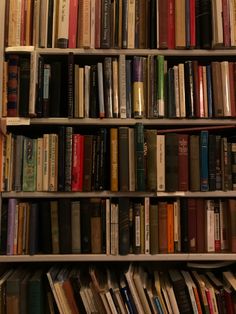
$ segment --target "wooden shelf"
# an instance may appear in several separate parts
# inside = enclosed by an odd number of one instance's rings
[[[5,53],[20,52],[18,53],[25,52],[30,52],[35,51],[41,54],[51,54],[64,55],[72,52],[77,55],[97,55],[101,56],[106,55],[113,56],[122,54],[125,55],[158,55],[182,57],[187,56],[195,56],[199,57],[204,56],[204,57],[209,56],[220,56],[218,57],[227,56],[232,56],[236,55],[236,49],[232,48],[228,49],[223,48],[221,49],[212,49],[208,50],[202,49],[185,49],[181,50],[175,49],[168,49],[164,50],[158,49],[94,49],[88,48],[90,49],[78,48],[72,49],[66,48],[68,49],[58,48],[39,48],[32,46],[17,46],[15,47],[9,47],[5,48]]]
[[[30,256],[31,255],[24,255],[0,256],[0,262],[66,262],[122,262],[141,261],[145,262],[174,261],[182,261],[186,262],[195,261],[236,261],[236,254],[230,253],[201,253],[192,254],[188,253],[186,254],[183,253],[179,254],[160,254],[150,255],[144,254],[136,255],[132,254],[123,256],[119,255],[91,254],[64,254],[46,255],[38,254]]]
[[[101,198],[120,197],[128,197],[132,198],[141,197],[187,197],[218,198],[224,198],[229,197],[231,198],[236,197],[236,191],[219,191],[197,192],[184,191],[168,192],[137,192],[139,191],[131,192],[118,192],[104,191],[98,192],[100,191],[88,192],[18,192],[13,191],[9,192],[2,192],[2,198],[90,198],[97,197]]]
[[[108,126],[120,126],[127,125],[131,126],[137,123],[141,123],[147,126],[149,125],[152,126],[156,125],[163,126],[200,126],[236,126],[236,119],[223,119],[207,119],[209,118],[195,119],[180,118],[172,119],[165,118],[153,119],[140,119],[128,118],[124,119],[118,118],[105,118],[101,119],[97,118],[83,118],[79,119],[73,118],[31,118],[33,119],[25,118],[14,117],[10,118],[2,118],[6,120],[6,125],[9,126],[34,125],[71,125]]]

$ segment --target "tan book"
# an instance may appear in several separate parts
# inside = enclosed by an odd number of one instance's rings
[[[179,81],[179,95],[180,113],[180,117],[186,117],[186,112],[185,95],[185,87],[184,70],[184,65],[185,64],[181,63],[178,65]]]
[[[118,204],[111,203],[110,212],[110,231],[111,241],[110,245],[111,255],[118,255],[119,251],[119,224],[118,226],[119,211]]]
[[[57,191],[58,187],[58,135],[56,134],[50,134],[49,137],[49,191]]]
[[[90,46],[91,41],[90,37],[91,33],[90,28],[91,28],[90,15],[90,0],[80,0],[79,3],[79,9],[78,28],[78,37],[79,47],[82,48],[89,48]]]
[[[165,191],[165,135],[159,135],[158,133],[157,138],[157,162],[157,191]]]
[[[131,49],[135,48],[135,0],[128,0],[128,37],[127,48]]]
[[[39,25],[40,17],[40,0],[34,0],[33,7],[33,21],[32,30],[33,34],[32,45],[36,47],[40,46],[39,45],[39,33],[40,23]]]
[[[119,82],[118,80],[119,88],[119,103],[120,107],[119,110],[120,114],[120,118],[125,118],[127,117],[126,98],[126,60],[125,55],[122,55],[122,53],[119,57],[119,63],[118,67],[119,75]]]
[[[48,21],[48,1],[50,0],[41,0],[40,3],[40,13],[39,30],[39,47],[44,48],[48,47],[47,46],[47,39]]]
[[[110,157],[111,163],[110,161],[111,166],[110,173],[111,191],[116,192],[114,191],[118,191],[118,129],[116,128],[111,128],[110,131]]]
[[[70,5],[70,1],[59,0],[58,19],[58,24],[57,43],[57,47],[62,48],[66,48],[68,47],[69,33],[69,15]]]
[[[78,115],[79,118],[83,118],[84,116],[84,69],[83,67],[79,67],[78,80],[79,89],[78,94],[79,92],[79,99],[78,97],[79,102],[79,106]]]
[[[212,42],[212,46],[216,48],[216,47],[223,46],[223,28],[222,13],[223,15],[222,8],[222,1],[220,0],[215,0],[217,1],[212,1],[212,37],[213,35]]]
[[[43,137],[43,191],[48,191],[49,189],[49,134],[44,134]]]
[[[223,113],[224,117],[229,117],[232,115],[231,110],[230,90],[229,73],[229,62],[227,61],[223,61],[219,64],[221,64],[221,74],[222,80],[221,78],[222,83],[222,87],[223,103]]]
[[[31,117],[35,117],[36,115],[36,110],[35,106],[36,102],[36,84],[38,81],[38,59],[39,55],[38,55],[35,50],[34,52],[31,52],[30,59],[30,78],[29,97],[29,116]]]
[[[182,49],[186,47],[186,26],[185,7],[185,0],[175,0],[175,45],[177,49]]]

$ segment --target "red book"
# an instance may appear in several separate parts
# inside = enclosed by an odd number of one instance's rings
[[[224,46],[229,47],[230,45],[230,23],[229,8],[229,4],[228,0],[222,0],[222,4],[223,26],[223,38]]]
[[[200,198],[196,199],[196,221],[197,239],[197,252],[200,253],[205,252],[205,208],[204,199]]]
[[[73,134],[73,146],[72,165],[72,191],[82,191],[83,189],[83,177],[84,161],[83,163],[84,157],[84,136],[79,134]]]
[[[199,106],[200,108],[199,113],[199,117],[201,118],[205,117],[204,104],[204,100],[203,83],[203,67],[204,66],[200,65],[198,67],[198,73],[199,89]]]
[[[70,0],[69,13],[69,28],[68,37],[69,39],[68,44],[68,48],[76,48],[77,42],[77,34],[78,16],[78,0]]]
[[[224,298],[226,309],[227,314],[233,314],[235,313],[234,308],[232,297],[232,291],[231,293],[230,289],[228,289],[226,290],[225,288],[224,293]]]
[[[190,3],[190,47],[194,48],[196,45],[196,30],[195,26],[196,24],[195,7],[195,0],[190,0],[189,5]]]
[[[168,41],[167,43],[168,49],[174,49],[175,47],[175,1],[173,0],[167,0],[167,8],[168,32]]]
[[[168,23],[166,23],[168,16],[167,11],[168,7],[167,2],[166,0],[160,0],[159,3],[159,48],[162,49],[167,49],[168,47],[167,41],[168,39]]]
[[[196,222],[197,210],[197,199],[193,198],[188,198],[187,203],[188,201],[188,234],[189,252],[191,253],[195,253],[197,250],[197,226]]]
[[[178,183],[178,190],[181,191],[185,191],[189,190],[189,149],[188,151],[189,143],[189,139],[188,134],[178,134]]]
[[[235,89],[236,77],[235,66],[235,62],[229,62],[229,75],[230,91],[230,95],[231,111],[231,115],[232,117],[236,117],[236,105],[235,94],[236,90]]]
[[[98,49],[100,48],[101,36],[101,0],[96,0],[95,3],[95,48]]]

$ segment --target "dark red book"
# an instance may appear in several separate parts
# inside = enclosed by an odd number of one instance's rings
[[[69,11],[69,30],[68,35],[69,39],[68,44],[68,48],[76,48],[77,42],[77,33],[78,15],[78,0],[70,0]]]
[[[196,22],[195,5],[195,0],[190,0],[189,4],[190,6],[190,37],[190,47],[193,48],[196,46]]]
[[[223,40],[225,48],[230,46],[230,21],[229,8],[229,4],[228,0],[222,0],[222,8],[223,26]]]
[[[236,253],[236,199],[229,199],[228,202],[229,217],[230,225],[230,237],[231,249],[231,253]]]
[[[83,189],[83,179],[84,159],[84,136],[79,134],[73,134],[73,144],[72,163],[72,191],[82,191]]]
[[[167,229],[167,202],[159,202],[158,205],[158,223],[159,221],[158,229],[159,247],[159,252],[162,253],[167,253],[168,251]]]
[[[8,61],[8,73],[7,94],[7,116],[10,117],[16,117],[18,113],[18,91],[19,93],[18,79],[19,69],[18,71],[19,63],[19,56],[17,55],[10,55]]]
[[[189,190],[189,149],[188,151],[189,143],[189,139],[188,134],[178,134],[178,183],[178,190],[181,191],[185,191]]]
[[[174,49],[175,47],[175,1],[173,0],[167,0],[167,10],[168,32],[168,36],[167,43],[168,49]]]
[[[168,4],[166,0],[160,0],[158,6],[159,4],[159,48],[162,49],[167,49],[168,47],[167,40],[168,42],[168,22],[167,24],[168,16],[167,12],[168,10]]]

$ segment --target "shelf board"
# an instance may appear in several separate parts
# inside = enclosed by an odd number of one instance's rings
[[[203,49],[164,49],[166,50],[158,49],[94,49],[90,48],[86,49],[82,48],[69,49],[69,48],[65,49],[61,48],[39,48],[32,46],[15,46],[11,47],[4,48],[6,53],[17,52],[21,53],[22,52],[30,52],[35,51],[41,54],[47,54],[47,55],[51,54],[64,55],[72,52],[76,55],[101,55],[99,56],[107,55],[114,56],[123,54],[124,55],[154,55],[175,56],[177,57],[182,56],[194,56],[198,57],[205,56],[232,56],[236,55],[236,49],[232,48],[228,49],[223,48],[221,49],[211,49],[207,50]]]
[[[97,197],[101,198],[120,197],[128,197],[132,198],[139,197],[197,197],[208,198],[215,197],[224,198],[229,197],[231,198],[236,197],[236,191],[219,191],[197,192],[185,191],[167,192],[137,192],[139,191],[131,192],[113,192],[109,191],[79,192],[18,192],[13,191],[9,192],[2,192],[2,198],[62,198],[86,198]]]
[[[236,254],[230,253],[201,253],[192,254],[188,253],[186,254],[182,253],[180,254],[154,254],[156,255],[143,254],[137,255],[131,254],[123,256],[119,255],[91,254],[64,254],[46,255],[38,254],[30,256],[31,255],[24,255],[0,256],[0,262],[66,262],[122,262],[141,261],[145,262],[172,261],[182,261],[186,262],[195,261],[236,261]]]
[[[2,119],[6,119],[6,125],[9,126],[32,125],[71,125],[108,126],[134,125],[137,123],[141,123],[145,125],[149,125],[174,126],[178,127],[179,126],[223,126],[236,125],[236,119],[199,119],[189,119],[183,118],[169,119],[165,118],[153,119],[140,119],[128,118],[124,119],[118,118],[105,118],[101,119],[97,118],[83,118],[79,119],[73,118],[34,118],[30,119],[28,118],[11,117]]]

